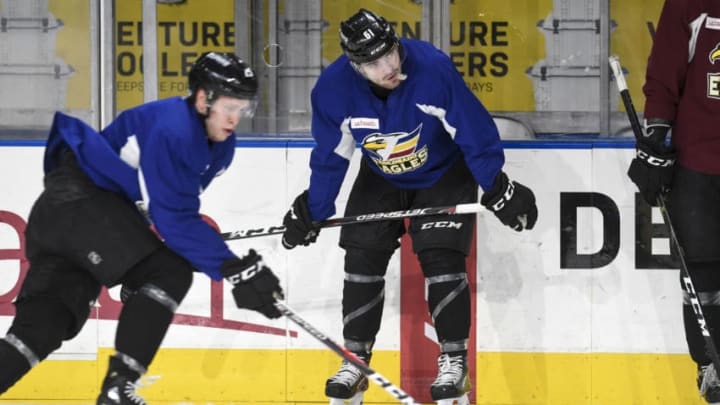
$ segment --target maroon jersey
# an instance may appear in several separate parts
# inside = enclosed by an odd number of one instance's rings
[[[646,82],[643,88],[646,98],[644,114],[645,118],[665,118],[673,121],[672,138],[678,153],[678,161],[683,167],[709,174],[720,174],[720,1],[706,0],[666,0],[657,27],[646,74]]]

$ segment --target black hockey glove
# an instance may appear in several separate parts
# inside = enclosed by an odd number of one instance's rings
[[[493,187],[482,195],[481,202],[486,208],[494,213],[502,223],[517,231],[521,231],[525,229],[529,230],[533,228],[537,220],[538,212],[533,192],[527,187],[519,183],[509,180],[506,174],[501,171],[496,177]]]
[[[628,172],[629,178],[635,183],[646,202],[652,206],[656,204],[657,198],[670,190],[673,176],[676,153],[674,149],[665,145],[665,138],[671,126],[671,121],[663,119],[647,119],[645,123],[644,136],[636,140],[636,157],[632,160]]]
[[[221,267],[221,272],[227,281],[233,285],[232,293],[238,308],[254,310],[269,318],[277,318],[282,315],[274,305],[277,296],[283,298],[283,293],[278,279],[274,274],[264,263],[261,257],[251,248],[247,255],[241,258],[228,259]]]
[[[284,217],[283,223],[286,228],[282,238],[282,244],[287,249],[291,249],[298,245],[306,246],[315,242],[320,232],[320,228],[317,223],[313,222],[308,207],[308,191],[306,190],[296,197],[290,209]]]

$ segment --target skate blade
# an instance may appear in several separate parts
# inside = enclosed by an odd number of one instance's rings
[[[470,404],[469,399],[467,394],[465,394],[459,397],[443,399],[439,400],[436,401],[437,405],[468,405]]]
[[[350,398],[346,399],[338,398],[330,398],[329,405],[363,405],[363,397],[364,391],[360,391]]]

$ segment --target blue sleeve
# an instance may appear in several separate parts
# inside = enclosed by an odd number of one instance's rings
[[[310,162],[311,173],[308,200],[309,208],[313,220],[318,221],[326,219],[335,214],[335,200],[338,194],[349,165],[349,161],[354,151],[355,143],[347,127],[349,120],[332,116],[333,111],[327,111],[338,107],[330,100],[323,102],[322,93],[317,87],[311,92],[311,99],[313,112],[312,119],[312,133],[316,143],[311,153]],[[335,116],[341,114],[336,112]]]
[[[447,73],[445,86],[447,93],[447,111],[446,118],[449,124],[456,129],[454,141],[460,148],[467,164],[478,184],[485,190],[491,189],[496,175],[501,171],[505,161],[503,148],[498,131],[491,115],[467,86],[462,77],[448,58],[444,57],[445,61],[442,65]]]
[[[218,232],[203,220],[199,213],[200,203],[201,175],[181,157],[191,155],[191,151],[183,150],[191,147],[177,139],[171,139],[161,132],[149,138],[144,146],[141,158],[141,175],[144,180],[148,202],[148,209],[151,220],[169,248],[187,260],[196,268],[215,280],[222,280],[220,268],[224,261],[236,257],[228,247]]]

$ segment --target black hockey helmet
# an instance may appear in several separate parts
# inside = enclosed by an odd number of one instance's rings
[[[208,99],[213,100],[220,95],[243,99],[255,100],[258,88],[258,83],[255,73],[247,64],[232,53],[205,52],[194,63],[189,74],[189,91],[194,95],[198,88],[202,88],[208,92]]]
[[[366,9],[361,8],[358,12],[340,24],[340,44],[343,50],[353,63],[359,64],[373,61],[383,56],[392,50],[394,46],[399,45],[399,39],[391,25],[383,18]]]

